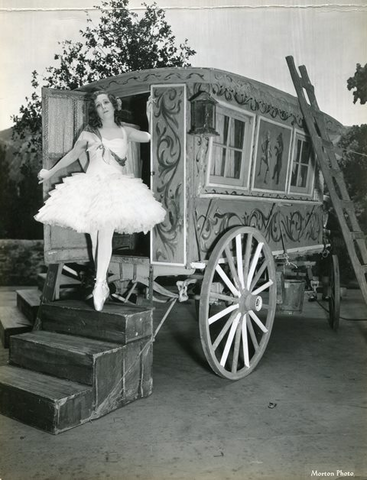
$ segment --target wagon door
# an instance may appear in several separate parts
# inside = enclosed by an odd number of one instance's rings
[[[151,87],[151,93],[154,100],[152,117],[151,164],[152,179],[151,186],[157,200],[161,202],[167,212],[164,222],[156,226],[151,235],[151,263],[158,265],[169,265],[184,266],[186,262],[186,157],[186,94],[185,85],[156,85]]]
[[[49,169],[65,154],[71,150],[76,139],[87,122],[87,108],[86,93],[70,91],[62,91],[50,89],[42,89],[43,162],[44,168]],[[46,225],[44,229],[45,255],[45,262],[49,263],[81,261],[87,261],[88,259],[86,235],[77,233],[69,229]],[[65,168],[60,170],[50,179],[44,182],[44,198],[46,198],[49,192],[56,184],[61,182],[62,177],[73,172],[81,172],[88,158],[85,157]]]

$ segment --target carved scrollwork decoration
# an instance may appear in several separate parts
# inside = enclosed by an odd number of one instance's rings
[[[196,83],[194,89],[196,93],[200,91],[205,91],[219,97],[223,97],[227,102],[235,101],[238,105],[247,107],[253,112],[258,112],[263,115],[267,114],[275,119],[278,117],[283,121],[289,120],[291,124],[302,128],[304,127],[304,123],[302,115],[296,113],[284,102],[283,108],[275,104],[278,103],[275,98],[274,105],[267,99],[261,98],[266,96],[259,91],[253,92],[254,88],[246,84],[235,83],[227,77],[225,78],[221,77],[217,78],[218,82],[210,84],[206,83]],[[227,86],[224,82],[230,83]]]
[[[156,107],[154,112],[155,122],[155,158],[157,159],[159,184],[158,182],[156,189],[159,200],[162,204],[168,213],[164,222],[156,226],[155,232],[160,239],[160,247],[157,248],[156,253],[157,260],[168,260],[170,255],[173,256],[178,242],[178,238],[183,226],[183,179],[177,173],[183,153],[182,146],[182,139],[178,133],[180,131],[178,116],[182,111],[183,105],[183,90],[175,88],[166,88],[161,90],[157,89],[155,93]]]
[[[315,242],[320,238],[322,227],[321,223],[322,219],[319,209],[313,209],[310,213],[306,214],[300,210],[296,210],[285,212],[278,209],[273,209],[267,214],[262,210],[256,208],[248,213],[239,214],[231,212],[223,212],[217,207],[208,218],[203,215],[198,218],[198,223],[204,226],[200,240],[200,247],[203,252],[207,253],[211,248],[213,243],[217,237],[233,226],[241,225],[253,227],[263,233],[268,242],[275,244],[279,244],[282,249],[284,240],[285,245],[294,244],[305,246],[311,241]]]

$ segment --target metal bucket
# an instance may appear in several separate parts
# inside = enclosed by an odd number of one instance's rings
[[[303,309],[304,296],[305,288],[305,281],[303,280],[284,279],[283,302],[279,307],[279,310],[289,313],[301,313]]]

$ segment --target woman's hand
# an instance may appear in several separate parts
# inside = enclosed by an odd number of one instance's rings
[[[154,103],[157,101],[151,97],[153,96],[149,96],[148,101],[147,99],[146,110],[146,114],[149,121],[150,121],[153,109],[153,103]]]
[[[37,177],[39,180],[39,184],[43,183],[45,180],[49,179],[52,175],[51,171],[46,169],[41,169],[38,174]]]

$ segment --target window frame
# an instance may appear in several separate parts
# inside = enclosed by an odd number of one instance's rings
[[[315,174],[316,170],[315,165],[315,157],[311,140],[311,137],[304,132],[300,130],[295,129],[294,134],[294,138],[292,150],[292,159],[290,165],[288,183],[288,187],[287,191],[289,194],[296,195],[311,197],[313,196],[315,181]],[[305,144],[308,142],[311,147],[310,152],[306,185],[306,187],[302,187],[292,186],[292,177],[293,167],[296,160],[298,140],[300,140]],[[300,165],[303,164],[300,162],[296,162]],[[302,152],[300,156],[302,157]],[[298,171],[298,175],[300,174]]]
[[[229,151],[242,151],[241,164],[241,168],[239,178],[225,177],[211,174],[211,171],[214,159],[214,150],[216,137],[211,137],[209,144],[209,159],[206,178],[206,187],[230,188],[234,188],[242,190],[249,190],[249,184],[252,158],[251,153],[253,149],[254,133],[255,115],[243,110],[224,103],[218,100],[217,112],[230,118],[229,126],[228,139],[229,142],[230,130],[234,122],[232,120],[238,120],[244,123],[244,132],[243,145],[242,149],[234,147],[228,147],[228,145],[218,144],[221,147],[227,148],[226,159]]]

